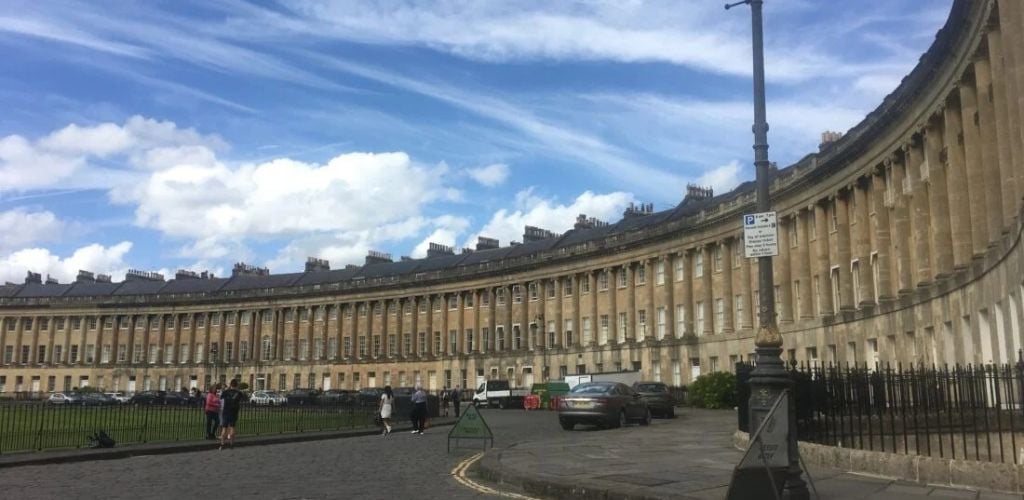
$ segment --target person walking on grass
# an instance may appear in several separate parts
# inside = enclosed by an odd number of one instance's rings
[[[411,397],[411,401],[413,405],[411,416],[413,427],[412,433],[423,435],[427,416],[427,395],[421,386],[416,386],[416,390]]]
[[[232,448],[235,434],[235,428],[240,410],[241,403],[245,401],[246,397],[238,388],[239,384],[237,379],[232,379],[229,384],[229,388],[221,392],[220,398],[221,402],[221,415],[220,450],[227,444]]]
[[[389,385],[385,387],[378,406],[378,411],[384,427],[383,436],[388,436],[391,432],[391,417],[393,408],[394,396],[391,386]]]
[[[217,438],[217,432],[220,425],[220,417],[221,401],[217,393],[218,386],[210,386],[208,389],[204,399],[203,406],[206,416],[206,439],[212,440]]]

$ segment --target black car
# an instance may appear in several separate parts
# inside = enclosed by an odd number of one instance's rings
[[[286,397],[288,405],[318,405],[321,401],[320,393],[314,389],[293,389],[287,393]]]
[[[358,391],[358,404],[362,407],[373,407],[377,405],[381,397],[384,392],[383,388],[363,388]]]
[[[131,398],[130,403],[138,405],[183,405],[188,404],[188,398],[179,393],[156,390],[142,391]]]
[[[323,392],[320,396],[320,403],[324,405],[339,406],[354,406],[356,399],[356,395],[353,391],[338,389],[331,389]]]
[[[634,382],[633,389],[639,393],[644,401],[646,401],[652,413],[667,418],[674,418],[675,399],[666,384],[659,382]]]

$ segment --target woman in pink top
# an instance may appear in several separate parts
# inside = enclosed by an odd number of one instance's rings
[[[207,418],[206,423],[206,439],[216,439],[216,435],[220,422],[219,417],[221,402],[217,394],[217,386],[209,387],[205,396],[204,409]]]

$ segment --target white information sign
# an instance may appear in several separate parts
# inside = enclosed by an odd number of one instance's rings
[[[746,214],[743,221],[745,256],[751,258],[774,256],[779,255],[778,244],[778,237],[776,212],[765,212],[761,213]]]

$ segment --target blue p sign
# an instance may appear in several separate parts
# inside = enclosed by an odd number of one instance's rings
[[[745,225],[753,225],[755,221],[755,219],[754,215],[745,215]]]

